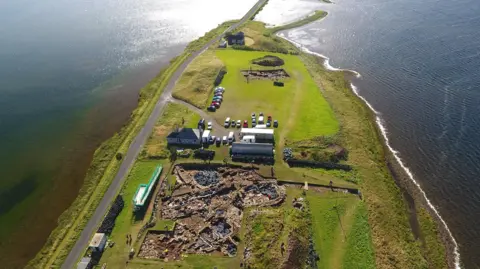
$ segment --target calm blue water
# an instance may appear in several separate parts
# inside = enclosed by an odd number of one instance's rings
[[[329,57],[331,66],[355,70],[362,74],[362,78],[353,81],[363,96],[380,112],[385,122],[393,148],[399,150],[402,158],[447,223],[460,246],[461,259],[466,268],[480,268],[480,166],[480,77],[478,73],[480,69],[480,3],[472,0],[451,1],[447,0],[401,1],[368,0],[362,1],[340,0],[331,5],[318,4],[314,1],[301,1],[299,5],[328,10],[329,14],[325,20],[288,32],[287,37],[301,43],[311,50]],[[286,12],[271,19],[268,23],[279,23],[294,19]],[[281,0],[272,1],[282,4]]]
[[[174,56],[180,53],[186,44],[226,20],[238,19],[252,7],[256,0],[236,1],[204,0],[200,1],[184,0],[173,1],[159,0],[107,0],[101,1],[79,0],[18,0],[14,1],[0,1],[0,225],[0,263],[2,268],[19,268],[35,255],[44,243],[50,232],[56,225],[56,219],[71,203],[77,194],[94,151],[99,144],[121,128],[136,105],[138,91]]]

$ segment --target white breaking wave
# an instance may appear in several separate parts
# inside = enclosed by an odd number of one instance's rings
[[[376,123],[380,130],[385,141],[386,145],[395,158],[399,164],[404,170],[411,180],[417,187],[431,209],[435,214],[444,226],[454,245],[454,249],[453,251],[455,267],[457,269],[461,269],[460,256],[458,245],[450,230],[448,226],[444,220],[440,215],[438,211],[428,198],[426,194],[419,184],[414,178],[413,174],[410,170],[404,163],[400,157],[399,152],[391,147],[388,136],[388,133],[381,117],[381,113],[374,109],[372,105],[362,96],[359,93],[357,87],[350,82],[350,87],[357,97],[359,98],[375,113]],[[329,63],[329,58],[321,54],[311,51],[307,48],[301,44],[293,40],[289,39],[283,34],[276,34],[279,36],[287,40],[292,43],[303,51],[307,53],[315,55],[320,57],[324,59],[324,65],[326,69],[334,71],[346,71],[351,72],[355,74],[357,78],[361,77],[360,73],[353,70],[349,70],[332,67]]]
[[[303,51],[307,53],[315,55],[323,59],[324,61],[323,66],[327,69],[333,71],[345,71],[353,73],[358,78],[362,77],[360,76],[362,75],[358,72],[353,70],[336,68],[331,65],[330,65],[329,61],[330,59],[326,56],[316,52],[314,52],[310,50],[305,46],[293,40],[286,37],[283,33],[280,33],[276,35],[292,43]]]

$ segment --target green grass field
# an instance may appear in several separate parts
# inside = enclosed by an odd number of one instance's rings
[[[339,126],[331,109],[303,64],[298,57],[291,55],[273,54],[285,60],[285,66],[282,66],[290,76],[285,82],[285,87],[275,87],[272,80],[251,80],[248,84],[240,71],[252,67],[258,70],[259,66],[253,66],[249,61],[272,53],[229,50],[217,50],[216,54],[227,67],[228,72],[225,76],[221,86],[226,88],[221,109],[212,114],[218,122],[223,122],[226,117],[231,117],[232,119],[249,120],[252,112],[258,113],[263,112],[279,121],[279,127],[276,131],[276,138],[281,138],[280,133],[285,132],[285,137],[294,141],[311,138],[315,136],[335,134],[339,130]]]
[[[355,196],[329,192],[319,195],[310,190],[307,194],[307,200],[309,201],[313,227],[314,240],[317,251],[320,257],[318,264],[319,268],[375,268],[375,263],[368,223],[366,220],[366,213],[360,200]],[[362,254],[359,250],[365,250]]]
[[[188,102],[199,108],[205,108],[209,97],[214,86],[213,83],[217,75],[223,66],[222,61],[217,58],[213,50],[207,50],[199,56],[193,61],[189,65],[177,83],[172,94],[175,98],[183,100]]]

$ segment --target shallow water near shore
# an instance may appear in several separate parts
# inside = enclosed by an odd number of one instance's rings
[[[60,215],[74,200],[81,186],[95,149],[126,123],[132,110],[137,106],[138,90],[148,83],[171,58],[181,53],[187,43],[227,20],[240,18],[254,5],[254,0],[235,2],[212,0],[196,1],[184,0],[172,2],[147,0],[135,1],[73,1],[51,0],[41,1],[23,0],[0,3],[0,149],[0,169],[2,173],[0,180],[0,262],[3,268],[21,268],[40,250]]]
[[[351,79],[359,94],[366,99],[378,113],[388,134],[390,146],[395,149],[447,224],[460,247],[461,260],[466,269],[480,267],[480,258],[477,254],[480,250],[480,195],[479,179],[480,171],[480,121],[478,116],[480,112],[480,79],[477,75],[480,65],[480,39],[476,31],[480,28],[480,4],[470,0],[455,2],[443,0],[413,1],[387,1],[371,0],[359,2],[350,0],[342,0],[330,5],[318,4],[320,8],[328,11],[329,15],[323,20],[285,33],[286,38],[294,40],[312,51],[330,57],[329,64],[334,67],[358,71],[362,77]],[[290,18],[279,16],[271,21],[262,17],[268,24],[289,23]],[[310,5],[312,1],[299,1]]]

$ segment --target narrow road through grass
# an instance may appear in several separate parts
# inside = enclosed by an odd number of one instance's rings
[[[198,56],[223,37],[223,34],[228,31],[231,31],[251,18],[257,11],[268,0],[259,0],[245,15],[241,20],[231,26],[223,33],[208,42],[198,50],[192,53],[178,68],[171,77],[161,96],[157,102],[153,111],[144,126],[132,142],[122,163],[114,179],[94,213],[83,230],[80,236],[61,267],[63,269],[71,269],[84,251],[92,235],[105,215],[113,199],[120,189],[123,184],[125,178],[144,144],[151,133],[156,122],[166,104],[171,98],[172,91],[176,83],[189,64]]]

